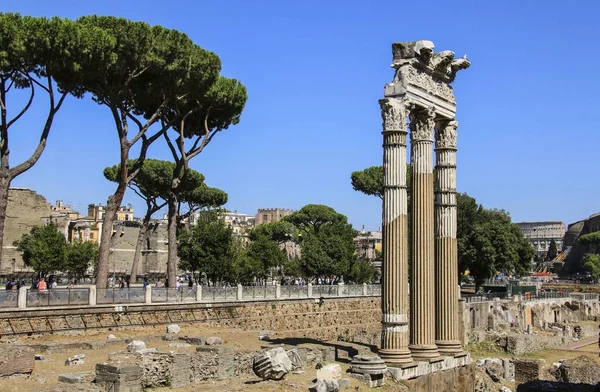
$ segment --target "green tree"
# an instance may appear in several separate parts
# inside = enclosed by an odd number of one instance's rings
[[[179,197],[178,204],[178,224],[185,219],[197,212],[212,209],[218,209],[228,202],[228,194],[224,191],[220,189],[207,186],[204,182],[201,185],[193,189],[187,190],[183,190]],[[196,171],[189,169],[187,178]],[[181,211],[185,208],[185,212]]]
[[[600,277],[600,255],[593,253],[586,253],[583,258],[583,264],[584,270],[588,271],[596,282]]]
[[[470,275],[474,278],[477,291],[482,283],[497,272],[502,272],[519,276],[526,274],[530,268],[532,259],[535,252],[529,242],[523,235],[519,227],[511,222],[510,216],[504,211],[482,209],[477,215],[472,231],[467,237],[463,246],[465,268],[469,269]]]
[[[303,234],[301,244],[301,258],[299,262],[299,266],[303,276],[310,278],[316,278],[333,277],[338,280],[344,275],[348,275],[351,266],[356,260],[356,248],[353,241],[356,232],[348,222],[346,216],[337,212],[333,208],[323,205],[310,204],[284,218],[284,222],[290,222]]]
[[[56,116],[69,94],[80,98],[82,94],[77,78],[105,55],[103,35],[99,32],[88,29],[69,20],[55,17],[51,19],[25,16],[9,13],[0,13],[0,260],[2,256],[3,242],[9,188],[12,180],[32,168],[38,161],[44,151]],[[39,132],[39,137],[32,135],[27,136],[33,148],[30,157],[18,164],[10,161],[9,133],[32,107],[47,107],[45,114],[37,112],[21,132]]]
[[[123,18],[99,16],[86,16],[77,20],[77,24],[104,33],[111,44],[108,54],[89,69],[85,70],[78,79],[83,90],[91,95],[95,102],[107,108],[114,123],[119,144],[120,170],[116,191],[108,198],[103,222],[102,241],[100,245],[96,282],[100,288],[107,285],[110,236],[117,210],[121,204],[128,184],[135,178],[142,166],[149,146],[183,118],[177,108],[187,106],[190,98],[205,95],[217,81],[221,65],[217,56],[193,43],[188,36],[180,32],[140,22],[133,22]],[[128,165],[132,148],[137,152],[137,160],[133,166]],[[169,284],[174,287],[175,282],[172,265]],[[173,237],[170,244],[174,254],[175,250]]]
[[[378,272],[376,267],[368,260],[360,259],[356,259],[351,265],[348,275],[348,280],[356,284],[371,283],[376,277]]]
[[[76,242],[67,246],[65,254],[65,262],[62,271],[67,273],[68,278],[71,280],[76,281],[83,278],[86,274],[90,266],[97,261],[98,251],[98,247],[96,243],[85,241],[87,242]]]
[[[376,196],[383,200],[383,185],[384,173],[383,166],[373,166],[360,171],[355,171],[351,173],[351,183],[354,190],[369,195]]]
[[[276,242],[270,238],[264,237],[259,237],[248,245],[246,252],[246,257],[254,261],[256,265],[260,266],[260,269],[257,269],[256,277],[264,278],[270,275],[270,272],[274,267],[281,271],[287,260],[286,254],[284,252]]]
[[[546,255],[546,261],[551,261],[555,259],[557,257],[558,253],[557,245],[554,239],[553,238],[550,242],[547,254]]]
[[[44,226],[36,226],[31,229],[29,233],[23,234],[20,240],[14,242],[13,244],[22,254],[23,260],[26,266],[31,267],[37,273],[39,277],[44,277],[54,271],[61,271],[65,265],[65,257],[67,249],[67,244],[64,235],[58,231],[56,225],[52,223]]]
[[[230,281],[233,276],[233,262],[236,250],[232,229],[226,226],[220,215],[213,211],[204,211],[196,224],[188,230],[180,230],[178,241],[178,252],[180,259],[179,268],[196,273],[205,273],[209,280],[214,284],[225,281]]]
[[[146,209],[136,244],[131,273],[131,281],[136,282],[142,248],[150,233],[152,216],[166,205],[174,170],[176,166],[174,162],[152,159],[145,159],[137,175],[126,185],[146,202]],[[208,187],[204,182],[204,177],[201,173],[190,169],[184,179],[183,196],[180,202],[187,201],[190,206],[188,213],[184,214],[183,219],[200,207],[218,207],[227,202],[227,194],[220,189]],[[120,165],[115,165],[104,169],[104,175],[107,180],[119,183]],[[137,159],[129,160],[130,168],[137,164]]]
[[[176,135],[172,138],[168,130],[164,135],[176,165],[173,175],[168,200],[168,222],[169,250],[167,266],[167,273],[170,282],[175,280],[177,260],[176,255],[177,218],[179,202],[185,185],[183,179],[188,171],[190,160],[199,155],[210,142],[216,134],[238,123],[247,99],[246,89],[239,81],[220,76],[208,90],[192,90],[187,96],[183,98],[181,104],[164,113],[164,121],[173,123],[172,132]],[[186,147],[186,139],[190,140],[191,145]]]

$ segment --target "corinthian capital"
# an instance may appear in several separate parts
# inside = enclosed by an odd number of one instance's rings
[[[411,119],[410,125],[411,137],[411,141],[428,141],[433,142],[435,121],[435,107],[430,107],[425,110],[421,109],[414,109],[411,113],[410,119]]]
[[[403,99],[389,98],[379,99],[379,103],[381,108],[381,114],[383,121],[383,131],[401,131],[406,132],[407,124],[407,119],[409,115],[409,110],[407,101]]]
[[[436,148],[451,148],[455,149],[457,145],[457,132],[458,122],[455,120],[441,120],[436,123]]]

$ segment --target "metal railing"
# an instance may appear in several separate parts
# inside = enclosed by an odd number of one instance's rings
[[[145,288],[108,288],[106,289],[97,289],[96,296],[96,304],[110,304],[133,303],[145,303]]]
[[[494,301],[497,298],[503,299],[507,298],[507,293],[486,293],[482,294],[466,294],[461,296],[461,298],[465,299],[467,303],[484,302]]]
[[[6,290],[4,291],[0,291],[0,308],[16,308],[18,305],[18,291],[16,290]]]
[[[336,285],[313,285],[313,287],[312,291],[313,297],[333,297],[338,296],[338,286]]]
[[[39,291],[34,289],[6,290],[0,290],[0,308],[27,308],[61,306],[104,305],[158,303],[231,302],[254,300],[298,299],[328,297],[344,297],[381,296],[381,286],[377,284],[327,285],[316,285],[308,284],[306,285],[202,286],[173,288],[157,287],[107,288],[98,290],[94,286],[82,288],[58,288]]]
[[[192,302],[196,301],[196,289],[187,287],[173,288],[168,288],[164,287],[156,288],[153,287],[151,291],[151,303],[178,302]]]
[[[216,301],[220,301],[237,300],[237,287],[226,286],[224,287],[214,286],[210,287],[206,287],[202,286],[202,300]]]
[[[276,298],[276,292],[277,290],[275,285],[266,285],[262,286],[242,286],[242,299],[272,299]]]
[[[54,288],[56,289],[39,290],[31,289],[27,289],[26,304],[29,307],[54,306],[83,305],[89,304],[89,289],[83,288]]]

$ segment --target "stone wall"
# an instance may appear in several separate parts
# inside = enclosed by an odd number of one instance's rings
[[[138,275],[143,276],[144,274],[161,276],[166,273],[167,255],[167,224],[159,223],[157,227],[151,231],[149,238],[143,245]],[[135,249],[139,232],[139,227],[133,226],[123,226],[117,228],[115,236],[111,239],[111,252],[109,258],[109,271],[126,274],[130,274]]]
[[[13,242],[20,239],[22,235],[29,232],[34,226],[38,226],[42,224],[42,218],[47,218],[51,216],[51,209],[49,204],[44,197],[31,190],[24,188],[10,188],[9,193],[5,224],[2,258],[0,261],[0,275],[7,275],[24,268],[21,254],[13,247]]]
[[[381,314],[379,298],[368,297],[366,298],[327,298],[321,306],[316,299],[267,301],[259,302],[201,304],[203,303],[185,303],[152,305],[106,306],[54,309],[41,309],[17,311],[0,311],[0,335],[15,334],[44,333],[80,329],[112,328],[132,326],[195,322],[200,322],[212,326],[226,326],[249,330],[267,330],[275,332],[272,337],[283,338],[292,337],[325,340],[335,340],[339,338],[350,340],[356,339],[371,344],[377,344],[379,340]]]

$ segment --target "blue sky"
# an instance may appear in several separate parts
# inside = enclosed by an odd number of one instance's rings
[[[206,175],[207,183],[229,192],[228,208],[251,214],[264,207],[299,208],[308,203],[323,203],[343,212],[357,228],[378,229],[381,217],[380,200],[353,191],[349,181],[350,172],[381,163],[381,121],[378,103],[384,84],[392,80],[391,42],[431,39],[439,50],[454,50],[459,58],[466,53],[473,66],[459,73],[454,85],[458,103],[458,186],[485,206],[506,209],[515,221],[561,220],[568,224],[600,211],[598,171],[599,163],[600,53],[598,49],[600,3],[592,1],[559,2],[555,1],[314,1],[106,1],[97,2],[32,0],[1,5],[0,11],[45,16],[76,17],[89,14],[115,15],[185,31],[198,45],[217,53],[223,61],[223,75],[240,79],[247,86],[249,98],[240,124],[218,135],[191,166]],[[60,198],[83,211],[89,203],[105,202],[116,186],[103,179],[102,168],[118,162],[118,141],[106,108],[87,100],[68,99],[57,118],[45,153],[35,167],[14,181],[12,185],[32,188],[52,202]],[[11,163],[16,164],[29,156],[39,133],[44,106],[36,105],[11,136]],[[152,146],[150,156],[160,159],[170,158],[164,144]],[[124,201],[133,203],[139,216],[145,205],[130,191]]]

